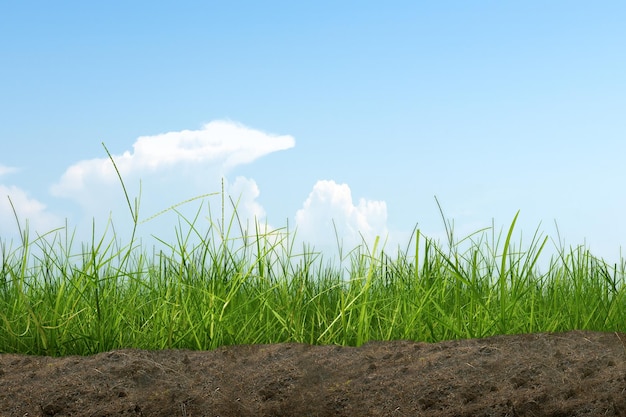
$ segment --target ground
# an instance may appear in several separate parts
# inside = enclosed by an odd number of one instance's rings
[[[609,416],[626,416],[626,334],[573,331],[565,333],[514,335],[431,344],[402,341],[368,343],[360,347],[314,346],[299,344],[284,344],[225,347],[210,351],[166,350],[160,351],[118,350],[85,357],[56,358],[0,354],[0,416],[223,416]]]

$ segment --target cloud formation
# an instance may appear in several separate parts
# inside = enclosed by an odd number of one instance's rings
[[[335,227],[344,250],[352,250],[364,240],[368,245],[372,244],[377,235],[384,239],[388,233],[387,226],[387,210],[386,203],[382,201],[359,199],[358,204],[354,204],[351,191],[347,184],[338,184],[334,181],[322,180],[316,183],[301,209],[297,211],[295,216],[299,238],[305,242],[309,242],[322,249],[336,247]]]
[[[293,137],[286,135],[280,136],[272,135],[228,121],[212,121],[199,130],[186,130],[155,135],[139,137],[133,145],[133,152],[126,151],[121,155],[112,155],[122,177],[146,176],[158,171],[162,172],[177,168],[179,173],[188,174],[197,169],[211,167],[222,176],[235,166],[249,163],[263,156],[273,152],[292,148],[295,144]],[[119,182],[113,166],[108,158],[99,158],[78,162],[67,169],[58,183],[52,186],[51,190],[54,195],[81,200],[81,193],[95,183],[107,185]]]
[[[295,139],[287,135],[272,135],[228,121],[212,121],[198,130],[185,130],[138,138],[132,146],[132,150],[112,156],[122,178],[132,204],[136,197],[140,203],[139,220],[144,229],[154,231],[160,237],[172,232],[176,223],[176,213],[169,212],[164,215],[152,216],[176,204],[176,210],[186,216],[193,217],[200,203],[195,197],[221,191],[221,178],[225,179],[226,192],[234,199],[240,199],[238,213],[241,219],[260,219],[265,215],[265,211],[255,200],[260,193],[255,180],[239,177],[231,184],[226,176],[235,167],[252,162],[265,155],[294,147]],[[83,227],[93,219],[102,224],[110,218],[120,235],[120,224],[126,224],[131,218],[126,200],[115,168],[108,157],[79,161],[68,168],[57,183],[50,188],[52,195],[73,200],[81,206]],[[214,209],[219,207],[219,197],[211,197],[208,202]],[[191,199],[190,203],[177,205]]]
[[[1,164],[0,165],[0,176],[6,175],[7,174],[12,173],[17,171],[17,168],[5,166]]]
[[[139,225],[141,236],[153,234],[164,241],[176,241],[175,228],[181,224],[178,212],[187,219],[202,222],[194,225],[200,231],[221,216],[221,202],[218,194],[203,200],[210,205],[210,210],[198,213],[200,202],[193,197],[219,192],[223,178],[226,193],[236,205],[238,225],[248,232],[255,232],[255,222],[269,231],[274,230],[273,226],[266,223],[266,211],[259,202],[260,190],[255,180],[241,176],[230,179],[226,176],[234,167],[251,162],[270,153],[291,148],[296,144],[292,137],[271,135],[230,122],[214,121],[195,131],[187,130],[137,138],[131,150],[112,156],[122,177],[132,205],[135,196],[140,200]],[[388,236],[386,202],[361,198],[354,203],[350,186],[322,179],[316,183],[295,216],[297,239],[327,253],[336,254],[338,236],[341,246],[346,252],[365,242],[370,246],[377,235],[384,239]],[[79,240],[91,237],[91,233],[101,234],[109,218],[113,221],[116,236],[125,242],[132,229],[126,200],[117,174],[109,157],[80,161],[70,166],[50,190],[53,195],[75,201],[81,208],[81,218],[71,219],[70,226],[77,226]],[[0,186],[0,196],[9,194],[21,217],[36,220],[30,223],[39,230],[47,231],[59,224],[42,203],[30,197],[19,188]],[[4,219],[13,219],[8,200],[0,201],[0,215]],[[228,200],[225,205],[225,221],[233,218],[233,207]],[[12,171],[9,167],[0,166],[0,175]],[[81,229],[86,230],[89,237],[80,233]],[[96,230],[92,229],[94,219]]]
[[[42,234],[62,225],[61,220],[55,215],[49,212],[45,204],[36,199],[29,197],[25,191],[15,186],[0,185],[0,231],[3,238],[18,236],[19,229],[15,217],[13,210],[17,213],[21,228],[24,229],[28,220],[28,229]]]
[[[256,219],[260,220],[266,217],[266,213],[265,210],[256,200],[260,194],[260,191],[257,184],[253,179],[249,179],[241,176],[237,176],[233,184],[228,187],[228,194],[233,198],[238,214],[245,213],[246,217],[252,220]]]

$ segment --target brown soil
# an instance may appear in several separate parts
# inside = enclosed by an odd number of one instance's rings
[[[180,350],[161,351],[119,350],[86,357],[53,358],[5,354],[0,355],[0,416],[291,416],[626,416],[626,334],[573,331],[566,333],[518,335],[430,344],[402,341],[369,343],[359,348],[286,344],[226,347],[207,352]]]

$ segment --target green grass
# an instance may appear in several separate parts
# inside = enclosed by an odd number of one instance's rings
[[[456,242],[450,229],[449,243],[442,245],[415,231],[413,249],[390,256],[376,243],[369,251],[364,244],[346,255],[343,269],[307,247],[297,252],[290,244],[290,236],[284,230],[246,235],[231,239],[219,225],[211,225],[203,232],[196,219],[184,219],[177,231],[177,242],[149,255],[133,241],[123,247],[115,238],[94,238],[74,253],[68,249],[75,246],[63,229],[28,242],[28,231],[23,231],[23,242],[15,249],[0,241],[0,352],[54,355],[89,354],[122,347],[211,349],[222,345],[291,342],[318,344],[360,345],[370,340],[408,339],[434,342],[448,339],[481,337],[498,334],[587,329],[605,331],[626,331],[624,264],[609,266],[583,248],[561,250],[543,274],[535,265],[548,239],[535,238],[523,252],[511,240],[517,215],[504,236],[483,230]]]
[[[52,355],[89,354],[120,348],[164,349],[169,348],[211,349],[224,345],[293,342],[316,344],[360,345],[368,341],[406,339],[432,342],[504,334],[582,329],[626,332],[625,262],[610,266],[581,247],[560,250],[543,273],[537,268],[538,260],[549,239],[536,233],[526,247],[514,241],[516,214],[505,233],[496,233],[495,226],[456,240],[450,222],[445,222],[449,239],[444,245],[414,231],[411,248],[390,255],[377,239],[372,247],[362,244],[334,263],[308,247],[294,248],[294,236],[285,230],[267,231],[257,223],[253,232],[232,233],[239,225],[236,215],[228,222],[200,222],[202,205],[192,220],[179,215],[176,243],[162,242],[164,249],[149,253],[132,238],[124,245],[109,232],[77,247],[67,227],[30,240],[27,228],[21,232],[22,239],[17,248],[0,239],[0,352]],[[127,201],[136,227],[138,223],[138,205]]]

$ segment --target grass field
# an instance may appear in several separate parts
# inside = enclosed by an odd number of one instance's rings
[[[333,263],[311,249],[294,247],[285,231],[244,233],[235,238],[228,237],[229,226],[222,221],[200,231],[196,219],[183,221],[187,228],[177,230],[178,242],[149,254],[133,240],[124,246],[114,238],[94,238],[78,250],[67,230],[57,231],[30,241],[24,229],[22,242],[15,248],[0,240],[0,351],[50,355],[89,354],[124,347],[155,349],[176,348],[211,349],[222,345],[272,343],[291,341],[318,344],[359,345],[369,340],[409,339],[434,342],[448,339],[481,337],[497,334],[583,329],[626,332],[626,288],[624,284],[624,264],[608,265],[581,247],[559,251],[545,271],[540,271],[536,263],[548,239],[536,235],[525,249],[512,242],[516,217],[505,234],[486,229],[458,241],[449,227],[449,241],[442,244],[415,232],[411,249],[389,256],[377,241],[371,248],[363,245],[342,256],[344,261]]]
[[[370,247],[364,244],[330,262],[311,247],[294,248],[294,240],[287,230],[268,231],[257,223],[253,232],[230,233],[238,227],[236,214],[227,222],[224,218],[203,228],[199,226],[200,209],[194,219],[180,218],[176,243],[162,242],[164,249],[147,252],[132,236],[126,244],[107,233],[77,247],[67,227],[30,240],[28,228],[21,231],[22,241],[15,247],[0,238],[0,352],[54,355],[89,354],[125,347],[152,349],[178,348],[209,349],[224,345],[293,342],[316,344],[360,345],[370,340],[406,339],[433,342],[458,338],[476,338],[499,334],[573,330],[626,331],[626,310],[625,261],[610,266],[583,247],[559,249],[542,272],[537,262],[549,239],[536,233],[526,247],[513,240],[517,214],[504,234],[489,228],[458,240],[446,219],[447,243],[436,242],[415,230],[411,245],[390,255],[378,240]],[[138,202],[133,206],[125,194],[136,229]]]

